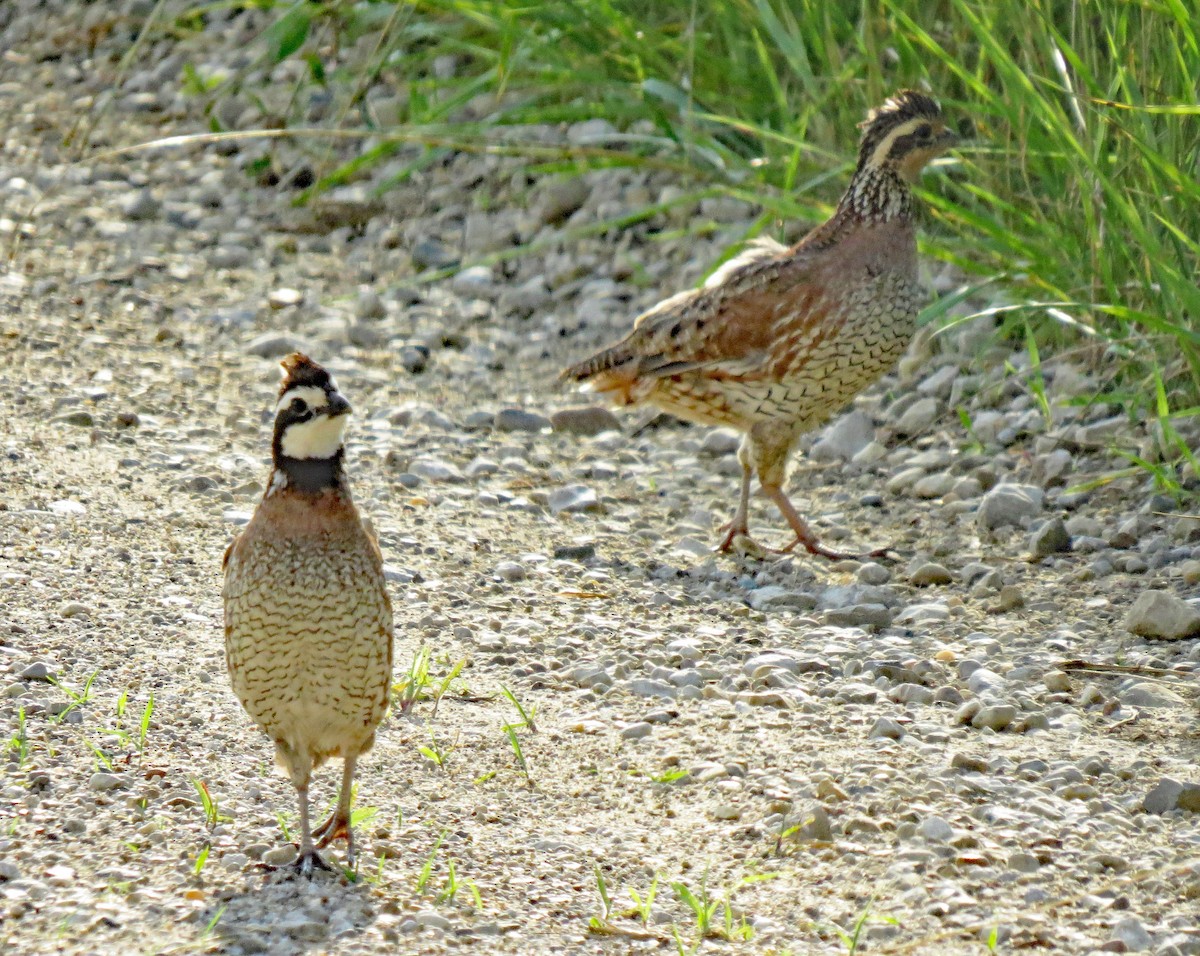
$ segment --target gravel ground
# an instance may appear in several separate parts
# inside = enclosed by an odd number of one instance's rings
[[[1200,604],[1200,523],[1138,473],[1119,477],[1121,448],[1158,460],[1163,442],[1116,407],[1078,401],[1106,383],[1105,356],[1078,350],[1032,364],[975,322],[916,344],[897,371],[812,441],[789,486],[830,543],[891,544],[895,563],[713,556],[708,549],[736,500],[735,436],[591,407],[554,384],[556,369],[612,337],[643,307],[693,281],[749,228],[755,210],[723,199],[687,204],[632,228],[574,240],[577,228],[682,192],[668,175],[620,170],[534,180],[513,159],[449,154],[376,201],[368,188],[419,156],[414,150],[306,210],[289,202],[325,156],[323,144],[208,143],[99,159],[100,150],[207,128],[200,105],[178,92],[182,65],[242,67],[262,22],[248,15],[146,46],[118,87],[118,63],[150,5],[15,1],[0,7],[0,239],[12,254],[0,267],[0,668],[0,707],[8,748],[0,767],[0,916],[5,953],[692,952],[701,928],[686,893],[716,906],[704,952],[842,953],[858,920],[867,952],[968,953],[1014,951],[1200,953]],[[356,407],[348,448],[355,495],[379,532],[397,612],[397,681],[421,698],[387,718],[359,776],[359,874],[296,883],[268,866],[287,857],[294,796],[227,686],[221,637],[220,554],[262,493],[278,357],[298,345],[329,366]],[[606,135],[595,123],[521,132],[547,144]],[[750,520],[765,541],[785,544],[780,516],[757,501]],[[262,125],[266,108],[233,98],[220,106],[240,128]],[[500,265],[471,265],[488,253],[534,239],[541,251]],[[333,801],[336,772],[318,773],[317,801]],[[630,908],[659,881],[646,920]],[[445,281],[414,281],[424,269],[452,266]],[[663,238],[686,223],[710,226],[685,239]],[[931,287],[952,289],[956,276],[932,270]],[[613,901],[605,920],[597,873]],[[409,675],[428,654],[427,681]]]

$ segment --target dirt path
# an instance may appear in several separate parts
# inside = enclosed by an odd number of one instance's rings
[[[0,111],[10,122],[0,153],[0,240],[28,231],[0,272],[0,660],[8,670],[0,700],[9,748],[0,769],[0,931],[8,953],[568,952],[845,952],[857,920],[869,952],[981,953],[994,932],[997,950],[1200,952],[1197,696],[1200,640],[1143,640],[1123,626],[1134,599],[1152,589],[1190,599],[1200,578],[1200,525],[1137,476],[1080,493],[1067,487],[1114,469],[1107,446],[1150,440],[1111,409],[1065,404],[1092,384],[1086,364],[1046,363],[1054,419],[1047,425],[1021,381],[1029,358],[977,337],[923,347],[858,407],[866,419],[841,420],[791,483],[830,540],[892,541],[905,559],[891,565],[715,558],[706,549],[734,502],[737,469],[729,437],[667,423],[586,437],[536,418],[580,401],[552,384],[557,368],[615,332],[641,308],[695,279],[746,226],[735,208],[708,239],[660,241],[653,222],[614,236],[560,243],[507,267],[465,269],[441,284],[404,284],[439,251],[472,258],[507,230],[557,230],[534,219],[550,187],[580,197],[579,222],[673,185],[668,178],[616,169],[566,185],[517,176],[518,162],[457,155],[372,204],[352,192],[323,207],[321,228],[250,173],[266,155],[285,173],[311,161],[299,145],[193,146],[73,164],[63,136],[109,94],[130,25],[116,17],[91,51],[70,8],[17,2],[1,16]],[[294,798],[227,686],[221,640],[220,553],[262,493],[276,357],[297,343],[329,365],[356,408],[349,449],[354,494],[379,531],[397,611],[397,685],[428,650],[424,700],[389,717],[361,770],[358,876],[294,883],[262,865],[286,853]],[[205,128],[195,106],[176,92],[182,63],[235,57],[242,23],[151,48],[114,95],[91,139],[109,147]],[[783,539],[775,511],[756,501],[751,524]],[[1062,671],[1072,658],[1126,666],[1125,672]],[[646,922],[626,911],[658,881]],[[1067,542],[1030,562],[1062,519]],[[321,771],[317,800],[331,800],[336,773]],[[613,901],[605,921],[597,873]]]

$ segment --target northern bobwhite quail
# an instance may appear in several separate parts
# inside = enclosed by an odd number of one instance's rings
[[[275,742],[276,758],[298,791],[301,843],[296,865],[302,875],[311,876],[314,867],[330,869],[316,849],[344,836],[352,866],[354,851],[350,809],[357,758],[371,747],[388,703],[393,654],[393,618],[377,542],[366,529],[351,498],[344,469],[343,433],[351,407],[325,369],[298,352],[283,360],[284,375],[276,408],[272,448],[273,466],[266,492],[249,523],[224,554],[224,594],[226,659],[234,691],[251,718]],[[308,790],[311,773],[331,756],[345,760],[340,794],[334,814],[314,832],[310,830]]]
[[[632,331],[620,342],[561,373],[622,404],[649,403],[688,421],[735,427],[745,433],[738,455],[743,470],[739,503],[719,550],[728,550],[738,536],[746,535],[751,478],[756,472],[765,495],[777,505],[797,537],[796,545],[831,559],[849,556],[823,547],[783,491],[788,461],[799,438],[833,414],[892,367],[910,342],[923,296],[918,282],[914,206],[910,188],[926,164],[958,140],[945,124],[938,103],[921,93],[905,89],[868,114],[853,177],[833,216],[789,249],[772,240],[759,241],[714,273],[702,287],[671,296],[637,318]]]

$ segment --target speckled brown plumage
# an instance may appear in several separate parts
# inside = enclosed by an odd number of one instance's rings
[[[393,622],[378,545],[364,526],[349,493],[344,473],[341,431],[350,408],[324,369],[299,354],[286,360],[273,441],[273,468],[267,492],[247,526],[226,551],[224,591],[226,656],[233,689],[253,721],[275,742],[277,760],[297,788],[301,813],[301,848],[298,863],[305,875],[325,864],[313,847],[308,818],[308,785],[312,771],[332,756],[345,759],[341,794],[334,815],[316,831],[319,847],[344,836],[354,852],[348,816],[357,757],[369,750],[387,706],[392,666]]]
[[[913,202],[909,187],[926,163],[955,142],[935,101],[923,94],[902,90],[867,117],[854,176],[834,215],[791,248],[763,239],[714,273],[703,288],[677,293],[640,316],[626,339],[563,372],[563,378],[580,382],[622,404],[649,403],[688,421],[736,427],[746,435],[738,455],[744,469],[739,506],[720,548],[727,549],[746,531],[751,476],[757,474],[765,494],[779,506],[801,545],[813,553],[831,557],[844,556],[821,546],[782,490],[788,461],[798,439],[830,416],[892,367],[910,342],[923,296],[918,282]]]

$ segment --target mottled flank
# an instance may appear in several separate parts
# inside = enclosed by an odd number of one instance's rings
[[[363,527],[352,502],[330,490],[315,498],[286,490],[265,499],[248,526],[228,552],[225,587],[227,661],[235,693],[255,723],[276,742],[281,766],[290,771],[295,759],[309,761],[314,768],[329,758],[363,753],[373,744],[374,730],[386,710],[391,669],[392,617],[378,549]]]
[[[766,494],[782,509],[799,542],[813,553],[840,556],[821,547],[782,491],[786,466],[798,438],[828,418],[892,367],[910,342],[923,296],[918,280],[913,203],[909,185],[928,161],[954,143],[935,101],[923,94],[903,90],[868,116],[854,176],[834,215],[792,248],[762,241],[714,274],[702,289],[680,292],[641,315],[627,338],[562,373],[621,404],[649,403],[689,421],[735,427],[747,435],[740,453],[744,474],[739,507],[722,547],[746,532],[749,482],[756,473]]]

